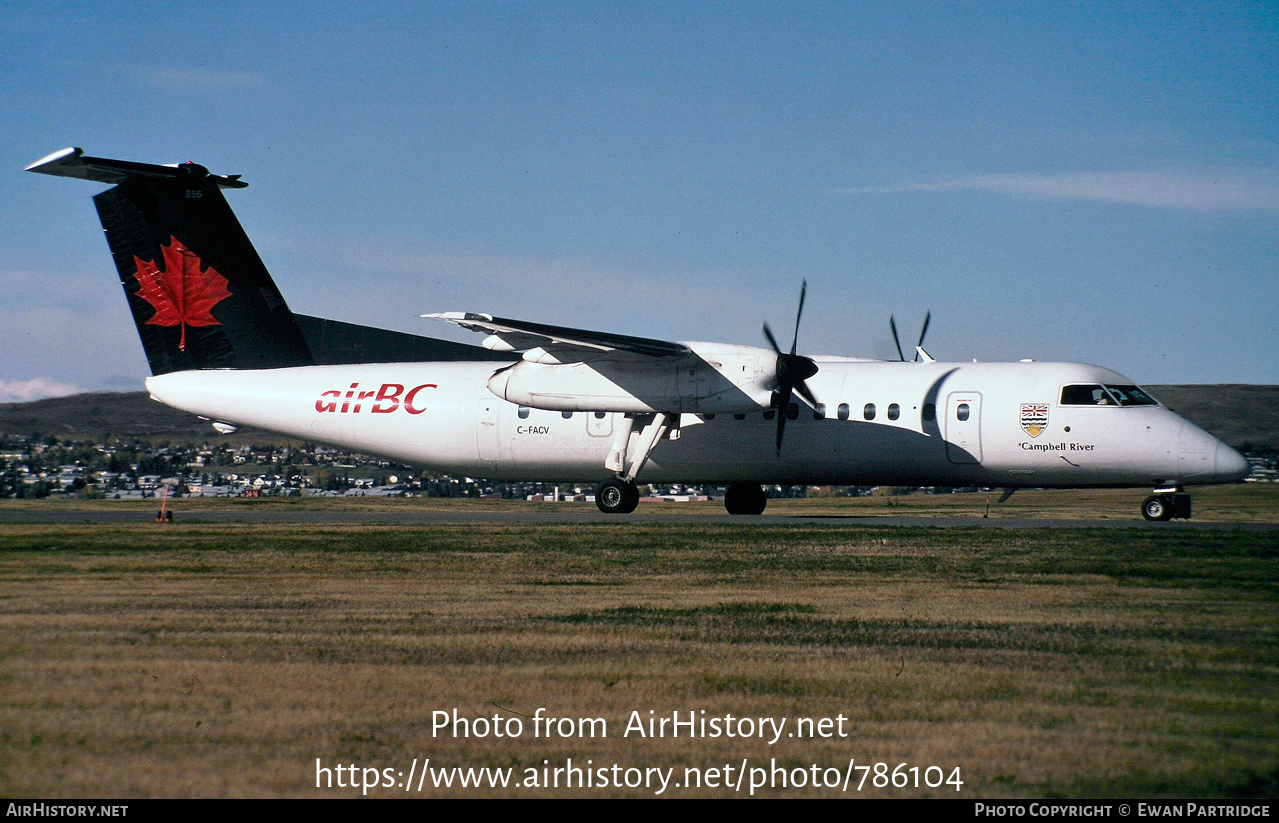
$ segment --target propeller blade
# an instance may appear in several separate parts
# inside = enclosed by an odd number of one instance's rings
[[[780,357],[782,352],[775,339],[766,321],[763,326],[763,333],[773,349]]]
[[[901,348],[897,329],[894,317],[890,314],[890,327],[892,334],[899,356],[900,361],[904,362],[904,355]]]
[[[808,388],[805,383],[801,381],[795,385],[795,391],[801,395],[805,400],[815,407],[818,405],[818,402],[813,394]]]
[[[806,296],[806,279],[802,281],[800,299],[794,329],[793,341],[790,353],[793,357],[796,353],[797,347],[798,333]]]
[[[790,354],[785,353],[778,344],[766,321],[763,325],[763,334],[776,354],[775,371],[777,407],[777,421],[776,448],[779,456],[783,440],[785,424],[793,393],[797,392],[807,401],[816,406],[817,401],[804,382],[819,371],[819,367],[811,358],[797,354],[798,332],[806,297],[807,284],[805,279],[802,284]]]
[[[931,309],[926,313],[926,317],[919,337],[919,341],[916,348],[922,347],[929,325],[931,318]],[[916,353],[916,359],[918,359],[918,353]]]
[[[777,411],[776,452],[780,455],[782,445],[784,429],[791,400],[791,391],[789,385],[780,393],[779,399]]]

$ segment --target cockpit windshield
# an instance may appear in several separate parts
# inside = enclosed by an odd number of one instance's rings
[[[1063,387],[1060,401],[1061,405],[1117,405],[1117,403],[1101,385],[1097,384],[1087,385],[1070,385]]]
[[[1107,385],[1106,388],[1110,394],[1116,398],[1122,406],[1158,405],[1157,401],[1137,386],[1133,385]]]
[[[1136,385],[1119,385],[1079,384],[1062,387],[1060,405],[1091,406],[1129,406],[1158,405],[1156,401]]]

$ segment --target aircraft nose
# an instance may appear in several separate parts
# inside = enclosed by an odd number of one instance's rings
[[[1242,455],[1218,438],[1191,422],[1185,420],[1181,427],[1178,440],[1179,453],[1177,474],[1181,482],[1198,483],[1224,483],[1237,481],[1247,476],[1250,471],[1250,466]]]
[[[1251,468],[1247,461],[1242,454],[1225,443],[1218,440],[1215,456],[1215,473],[1222,481],[1237,481],[1247,477]]]

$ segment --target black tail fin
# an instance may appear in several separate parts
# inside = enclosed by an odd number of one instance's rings
[[[84,156],[80,149],[66,149],[27,167],[32,171],[117,184],[93,197],[153,374],[193,369],[220,368],[246,369],[312,365],[315,361],[297,322],[220,191],[247,186],[236,177],[219,176],[198,165],[160,166]]]
[[[223,196],[221,188],[245,188],[238,176],[219,176],[194,163],[162,166],[84,156],[80,148],[60,150],[28,167],[30,171],[114,184],[94,200],[153,374],[194,369],[223,368],[253,369],[374,362],[408,362],[470,360],[510,361],[513,356],[465,344],[292,313]]]

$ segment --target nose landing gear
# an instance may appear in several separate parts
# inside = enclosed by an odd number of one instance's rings
[[[1142,513],[1144,518],[1149,521],[1167,521],[1174,518],[1191,519],[1191,500],[1190,495],[1183,493],[1180,488],[1167,491],[1157,489],[1155,494],[1147,498],[1142,505]]]

